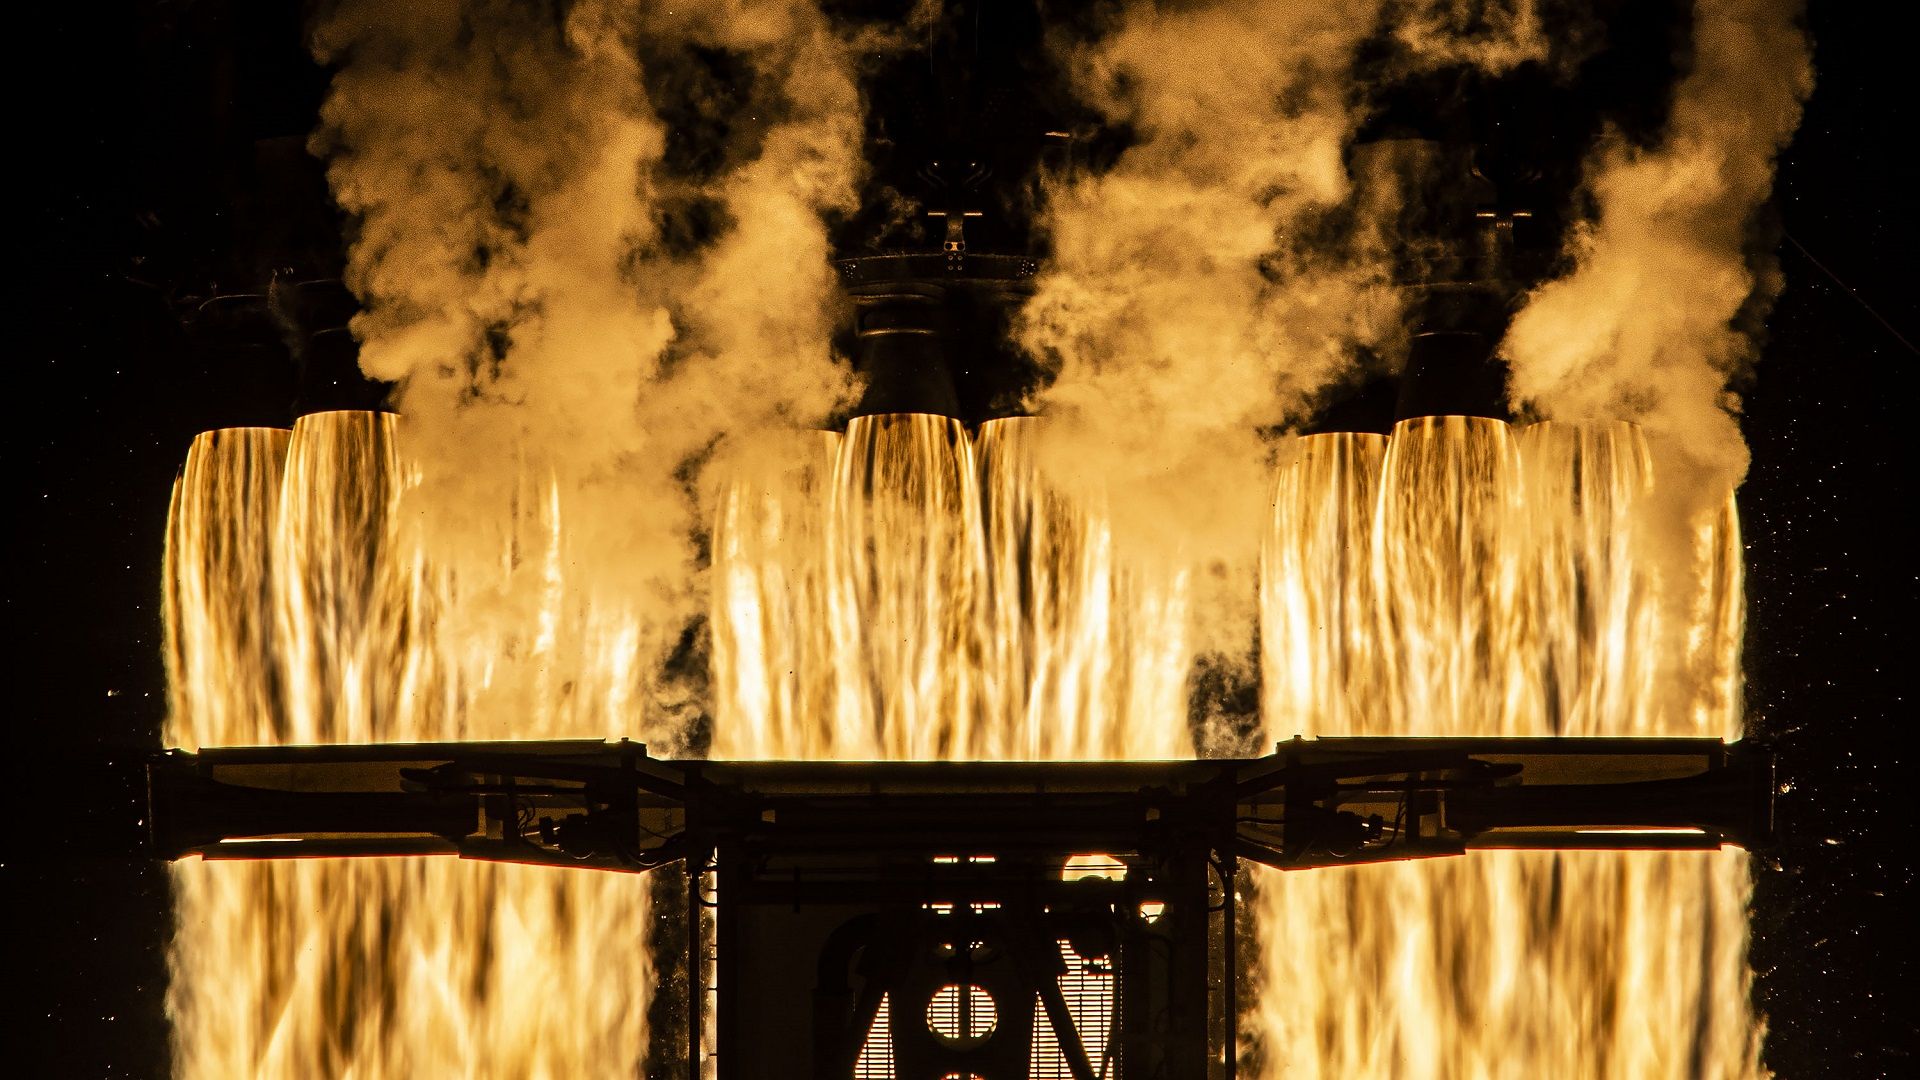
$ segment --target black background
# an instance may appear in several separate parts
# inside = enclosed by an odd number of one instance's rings
[[[34,72],[13,97],[17,211],[10,361],[12,578],[4,592],[13,685],[25,690],[9,722],[9,825],[0,857],[7,907],[5,1072],[21,1076],[162,1076],[168,1072],[164,950],[170,922],[164,867],[82,848],[98,821],[138,815],[134,794],[77,780],[80,754],[134,755],[156,746],[165,693],[159,652],[158,567],[169,487],[192,435],[288,393],[270,378],[211,367],[182,347],[165,264],[220,269],[245,198],[228,148],[247,138],[306,131],[325,78],[303,55],[297,12],[253,12],[248,4],[174,3],[55,11],[15,31],[15,75]],[[1749,697],[1754,730],[1782,750],[1781,843],[1757,868],[1753,956],[1770,1066],[1785,1077],[1910,1076],[1914,1066],[1914,868],[1906,830],[1920,785],[1905,745],[1916,660],[1906,630],[1917,600],[1909,428],[1920,421],[1913,394],[1920,321],[1914,298],[1914,169],[1895,164],[1912,146],[1912,62],[1871,5],[1828,3],[1811,11],[1819,83],[1776,187],[1786,289],[1768,322],[1765,355],[1745,398],[1754,465],[1741,495],[1750,572]],[[200,62],[195,42],[240,38],[283,90],[210,116],[194,103],[261,77]],[[288,227],[326,232],[325,218]],[[156,208],[187,217],[156,224]]]

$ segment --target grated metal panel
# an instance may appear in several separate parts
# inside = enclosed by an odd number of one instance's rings
[[[882,995],[875,1016],[855,1065],[854,1080],[895,1080],[895,1075],[890,1024],[890,995]]]
[[[1080,957],[1066,940],[1057,942],[1067,970],[1057,978],[1073,1023],[1097,1075],[1108,1079],[1119,1076],[1120,1065],[1116,1018],[1117,1009],[1116,976],[1110,960]],[[1072,1080],[1072,1074],[1041,1001],[1033,1001],[1034,1015],[1033,1044],[1029,1080]]]

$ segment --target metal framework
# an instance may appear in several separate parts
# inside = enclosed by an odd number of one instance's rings
[[[1260,759],[1084,762],[758,762],[654,759],[636,742],[447,743],[216,749],[159,754],[148,764],[151,840],[163,858],[437,855],[634,873],[679,866],[692,916],[681,921],[688,968],[714,983],[713,1037],[704,1036],[702,992],[691,992],[685,1035],[690,1073],[710,1059],[723,1080],[793,1074],[802,1060],[816,1079],[1070,1076],[1076,1078],[1230,1076],[1239,956],[1234,883],[1242,859],[1286,870],[1460,854],[1475,848],[1712,848],[1759,843],[1771,832],[1772,756],[1762,747],[1697,739],[1293,739]],[[706,965],[705,925],[713,925],[713,964]],[[1097,853],[1108,868],[1083,867]]]

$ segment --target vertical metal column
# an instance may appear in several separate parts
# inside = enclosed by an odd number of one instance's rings
[[[750,1033],[751,1017],[743,1016],[739,1002],[740,972],[743,968],[744,950],[741,941],[744,920],[738,911],[728,911],[729,902],[736,904],[748,893],[744,886],[744,860],[736,850],[732,854],[724,846],[716,850],[716,868],[714,874],[717,904],[712,910],[716,921],[714,973],[717,990],[715,1005],[715,1038],[710,1053],[718,1059],[716,1074],[719,1080],[756,1080],[742,1075],[744,1056],[738,1049]]]
[[[1168,990],[1170,995],[1165,1060],[1171,1080],[1206,1080],[1209,1037],[1209,973],[1211,968],[1207,876],[1209,851],[1205,843],[1183,843],[1167,862],[1170,899],[1165,917],[1173,921]]]

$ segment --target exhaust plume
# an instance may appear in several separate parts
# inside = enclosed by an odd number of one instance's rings
[[[701,612],[704,465],[825,417],[849,388],[827,345],[834,318],[823,214],[848,207],[859,171],[860,112],[846,47],[810,5],[744,2],[687,16],[595,0],[552,8],[491,0],[386,6],[353,0],[320,19],[314,47],[337,70],[314,145],[354,229],[348,280],[364,307],[353,326],[367,373],[392,382],[404,420],[360,412],[303,416],[294,433],[223,431],[200,439],[178,489],[169,537],[167,611],[174,706],[168,739],[183,744],[640,735],[662,754],[685,750],[699,681],[693,622]],[[636,1076],[648,1049],[652,912],[632,882],[429,858],[342,865],[176,865],[170,1009],[182,1076]]]
[[[1795,130],[1813,78],[1798,0],[1701,0],[1694,13],[1692,67],[1676,88],[1665,132],[1651,148],[1632,145],[1616,132],[1605,136],[1588,163],[1586,185],[1592,216],[1574,229],[1566,249],[1574,269],[1532,293],[1512,324],[1502,349],[1512,368],[1509,390],[1516,408],[1546,419],[1637,422],[1670,464],[1668,497],[1678,500],[1687,520],[1719,505],[1744,476],[1749,457],[1738,427],[1739,399],[1728,387],[1758,355],[1753,333],[1781,286],[1770,256],[1751,250],[1756,214],[1770,194],[1775,158]]]
[[[1032,404],[1049,418],[1039,457],[1050,481],[1086,500],[1104,494],[1122,547],[1210,565],[1195,599],[1202,611],[1223,610],[1232,617],[1198,619],[1236,640],[1198,644],[1243,651],[1268,452],[1263,433],[1301,419],[1317,393],[1348,371],[1357,347],[1399,330],[1385,247],[1367,226],[1384,214],[1359,212],[1342,153],[1360,117],[1351,56],[1375,26],[1378,4],[1297,5],[1268,0],[1249,4],[1213,3],[1176,10],[1142,3],[1125,8],[1097,41],[1057,43],[1083,97],[1136,138],[1108,172],[1052,179],[1044,221],[1053,253],[1015,333],[1056,377]]]
[[[442,615],[491,640],[509,640],[563,589],[575,619],[631,619],[642,677],[652,679],[700,604],[701,467],[772,429],[818,424],[848,393],[848,375],[831,359],[832,286],[822,213],[849,208],[860,169],[860,110],[847,49],[811,4],[737,2],[684,13],[593,1],[553,11],[484,0],[405,8],[348,2],[319,24],[315,50],[338,69],[316,140],[341,205],[355,220],[349,279],[365,308],[354,324],[367,373],[395,383],[414,480],[403,511],[459,590]],[[509,690],[494,697],[517,715],[470,717],[475,732],[529,734],[523,713],[558,706]],[[526,552],[550,539],[556,566],[592,569],[557,586]],[[632,725],[630,716],[583,716],[559,725],[597,734]],[[491,680],[524,691],[537,672],[507,670]],[[548,669],[536,679],[564,694],[575,673]],[[726,64],[729,78],[698,78],[700,64]],[[543,651],[503,649],[505,667]]]

